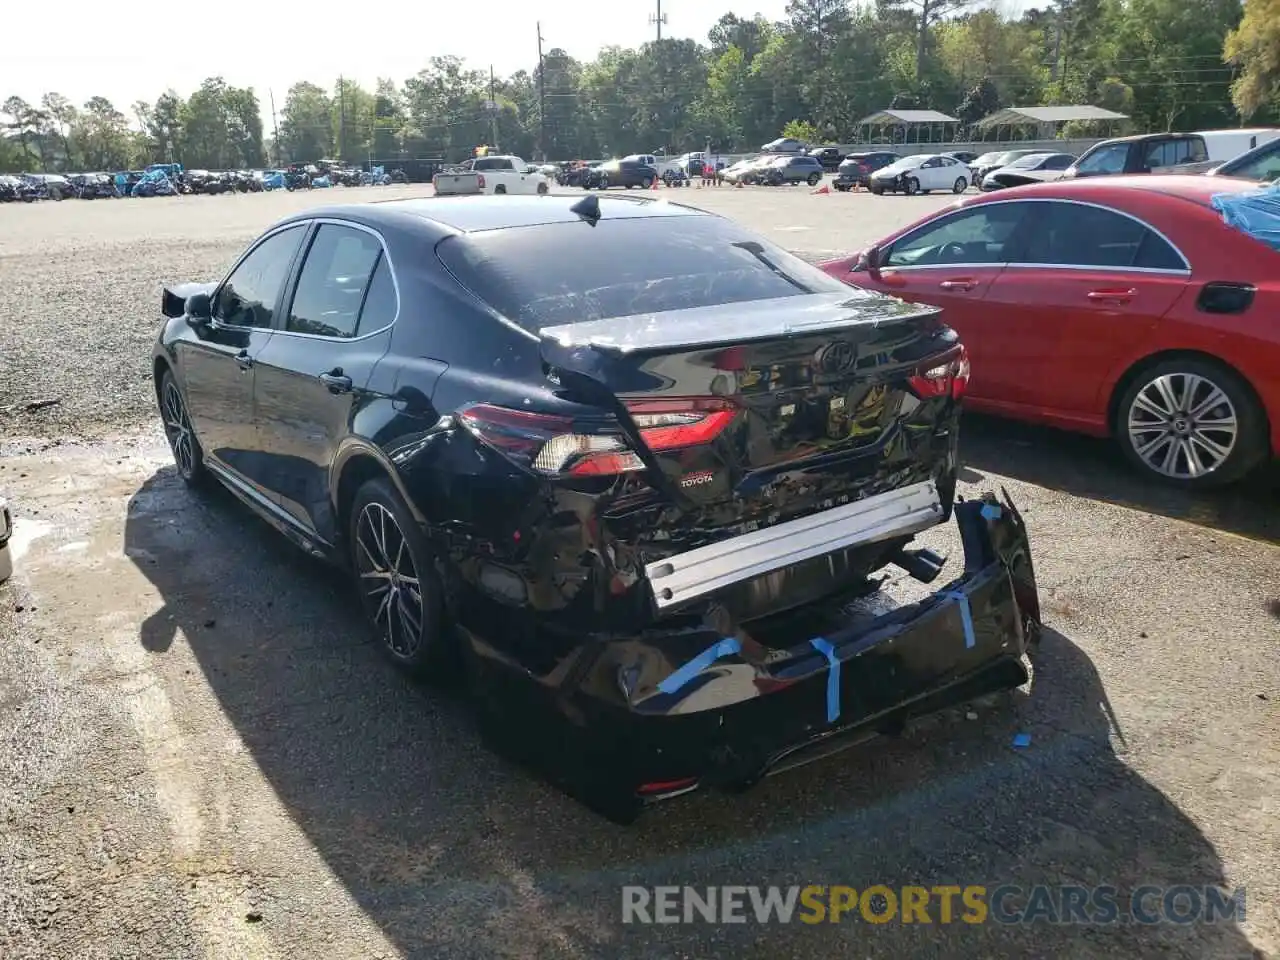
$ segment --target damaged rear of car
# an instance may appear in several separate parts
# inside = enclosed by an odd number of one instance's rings
[[[610,267],[613,239],[588,227],[559,236],[574,249],[548,243],[536,255],[518,232],[446,241],[437,249],[450,273],[503,316],[539,334],[541,359],[561,398],[582,406],[586,416],[545,415],[481,401],[458,415],[478,444],[534,477],[523,510],[521,534],[509,547],[464,562],[464,579],[486,597],[463,619],[490,730],[509,743],[513,735],[571,790],[612,817],[627,820],[648,803],[707,785],[736,788],[902,723],[908,716],[1027,682],[1023,656],[1040,619],[1025,527],[1007,499],[956,504],[958,414],[969,371],[965,349],[934,309],[821,282],[807,264],[722,222],[700,219],[679,231],[721,253],[683,266],[679,249],[647,253],[642,267]],[[965,572],[924,602],[872,617],[858,612],[859,602],[877,591],[876,574],[893,564],[926,584],[939,578],[945,560],[911,540],[955,515],[965,547]]]

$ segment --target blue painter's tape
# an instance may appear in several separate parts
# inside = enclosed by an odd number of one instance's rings
[[[718,660],[742,651],[740,641],[734,637],[721,639],[664,679],[657,687],[660,692],[666,694],[675,693]]]
[[[960,608],[966,649],[972,649],[976,644],[976,640],[971,609],[968,596],[960,590],[941,594],[946,597],[956,601]]]
[[[1025,748],[1031,745],[1031,735],[1027,733],[1019,733],[1014,736],[1012,743],[1012,746],[1016,748]]]
[[[826,695],[827,699],[827,717],[828,723],[834,723],[840,716],[840,672],[841,662],[836,655],[833,646],[824,638],[814,638],[810,640],[811,646],[826,658],[829,670],[828,674]]]
[[[979,512],[984,519],[991,520],[999,519],[1002,515],[1002,510],[1000,506],[992,504],[984,504]]]

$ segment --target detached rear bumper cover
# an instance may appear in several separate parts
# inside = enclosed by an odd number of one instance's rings
[[[925,713],[1028,680],[1022,657],[1039,628],[1040,611],[1025,525],[1011,501],[987,497],[954,505],[965,553],[965,573],[925,600],[870,620],[862,618],[823,636],[798,636],[786,650],[768,650],[701,628],[631,639],[589,640],[548,676],[537,677],[521,669],[478,638],[471,637],[490,703],[501,702],[503,712],[532,707],[549,708],[568,728],[555,731],[558,758],[593,779],[638,784],[697,777],[699,782],[739,785],[893,725],[909,715]]]

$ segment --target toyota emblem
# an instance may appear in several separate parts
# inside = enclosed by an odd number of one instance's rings
[[[842,373],[851,370],[856,362],[857,354],[853,344],[846,341],[835,341],[822,348],[818,357],[820,369],[826,373]]]

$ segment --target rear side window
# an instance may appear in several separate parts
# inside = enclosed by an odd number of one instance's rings
[[[847,292],[849,288],[814,266],[716,216],[629,217],[610,220],[607,215],[594,228],[583,222],[560,223],[482,232],[447,238],[437,246],[437,256],[464,287],[504,316],[533,332],[546,326],[825,292]]]
[[[286,330],[294,332],[341,338],[355,337],[361,307],[375,266],[382,252],[381,243],[378,238],[363,230],[324,222],[319,228],[306,256],[288,318]]]
[[[1254,156],[1232,161],[1218,171],[1219,175],[1248,179],[1260,182],[1270,182],[1280,178],[1280,141],[1274,141]]]
[[[1175,140],[1160,141],[1148,146],[1144,156],[1144,166],[1149,169],[1156,169],[1181,164],[1199,162],[1207,159],[1207,152],[1203,141],[1198,138],[1184,138]]]
[[[1082,204],[1046,203],[1041,205],[1040,217],[1030,232],[1025,258],[1027,263],[1073,267],[1090,267],[1106,269],[1138,268],[1164,270],[1186,270],[1182,258],[1161,236],[1138,221],[1114,211]]]

